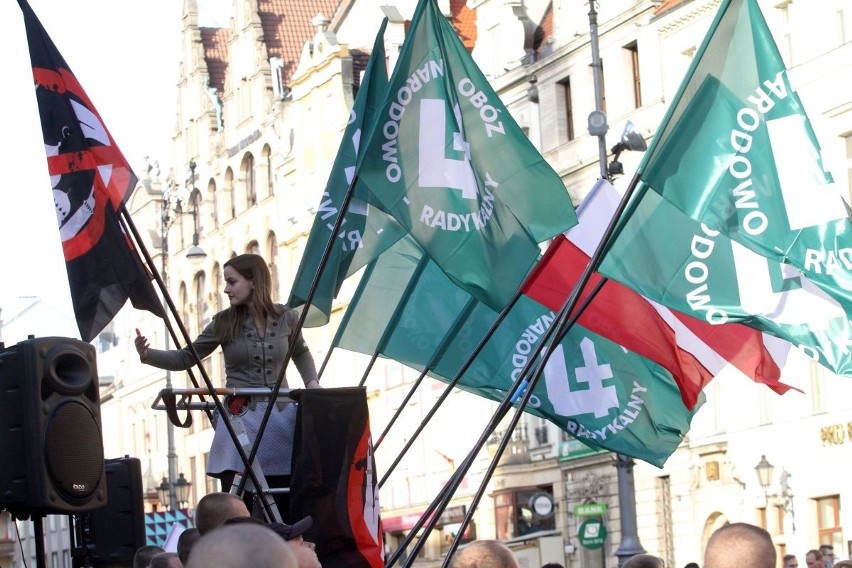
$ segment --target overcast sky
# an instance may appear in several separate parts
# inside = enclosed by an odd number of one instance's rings
[[[121,0],[30,0],[30,4],[51,38],[99,112],[105,124],[137,175],[141,174],[146,154],[159,161],[164,174],[169,169],[171,148],[170,137],[174,127],[182,0],[148,0],[144,2],[129,2]],[[0,1],[0,37],[4,38],[5,55],[0,60],[0,74],[3,78],[2,101],[5,119],[0,139],[0,153],[3,157],[2,200],[0,207],[0,308],[8,306],[16,296],[38,296],[72,315],[65,270],[33,87],[32,74],[22,14],[17,1]],[[199,0],[199,13],[202,25],[227,25],[230,0]],[[13,316],[6,310],[3,319]]]

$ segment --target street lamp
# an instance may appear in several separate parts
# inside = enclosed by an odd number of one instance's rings
[[[179,504],[179,508],[184,508],[188,502],[192,483],[185,478],[184,473],[180,473],[178,479],[175,484],[176,495]]]
[[[193,218],[193,230],[192,245],[187,252],[186,257],[195,263],[199,262],[207,256],[206,252],[199,246],[198,221],[197,222],[198,196],[198,191],[195,185],[196,176],[195,172],[196,168],[196,164],[194,160],[190,160],[188,167],[189,171],[187,178],[187,188],[191,190],[189,195],[190,205],[190,212]]]
[[[169,254],[168,233],[175,221],[184,214],[183,205],[184,197],[178,189],[178,184],[170,178],[168,187],[162,194],[160,211],[161,272],[164,286],[167,291],[169,287],[169,274],[168,270]],[[177,481],[177,456],[175,446],[175,431],[171,420],[167,420],[167,445],[168,479],[164,478],[157,492],[167,491],[167,498],[161,498],[161,502],[175,504],[180,501],[175,493],[175,489]],[[187,188],[191,188],[189,195],[189,212],[193,218],[193,245],[187,253],[187,258],[194,261],[205,257],[206,253],[198,245],[197,208],[197,197],[195,185],[195,161],[190,161],[189,167],[191,176],[187,181]],[[165,350],[170,349],[171,341],[169,326],[165,320]],[[165,370],[165,389],[172,389],[171,371]]]
[[[792,523],[791,526],[793,532],[795,532],[795,515],[793,503],[793,491],[789,484],[789,478],[791,475],[785,470],[782,471],[779,481],[781,490],[780,493],[769,493],[769,488],[772,483],[774,470],[774,466],[767,460],[765,455],[761,455],[761,459],[755,467],[757,477],[764,494],[764,506],[768,506],[771,503],[782,508],[785,514],[790,514]]]
[[[168,511],[171,501],[171,485],[166,477],[163,477],[161,483],[157,486],[157,490],[159,501]]]
[[[611,150],[613,154],[613,160],[607,165],[607,173],[611,179],[624,174],[623,166],[619,161],[620,154],[625,150],[632,151],[643,151],[647,150],[647,144],[642,135],[634,127],[633,123],[628,120],[626,124],[620,140]]]
[[[190,490],[192,483],[185,478],[184,473],[181,472],[175,483],[170,483],[166,477],[163,477],[161,482],[157,489],[158,496],[160,501],[167,510],[174,510],[182,508],[188,503]]]

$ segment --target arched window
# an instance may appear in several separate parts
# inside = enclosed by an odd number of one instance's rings
[[[213,223],[213,229],[218,228],[220,220],[219,217],[219,208],[217,191],[215,179],[211,178],[208,183],[207,190],[212,210],[210,213],[210,217]]]
[[[202,270],[196,274],[194,283],[196,323],[196,329],[200,332],[209,320],[212,314],[209,313],[209,305],[207,301],[206,279],[205,274]]]
[[[223,212],[225,216],[225,221],[229,221],[234,219],[236,215],[234,189],[234,176],[233,171],[230,167],[226,170],[225,175],[223,197]]]
[[[266,190],[266,196],[271,198],[274,194],[274,188],[273,184],[274,176],[271,149],[269,145],[265,145],[262,152],[262,162],[264,166],[265,180],[260,181],[264,183]]]
[[[182,321],[187,325],[189,324],[189,316],[190,312],[187,294],[186,284],[182,282],[179,287],[177,309],[179,310]]]
[[[214,264],[211,280],[213,304],[213,315],[219,312],[223,309],[222,296],[223,289],[221,268],[218,262]]]
[[[266,257],[268,261],[272,280],[272,293],[273,301],[280,302],[281,295],[280,284],[280,278],[277,260],[277,255],[278,249],[277,240],[274,232],[270,231],[270,232],[267,238],[267,250]]]
[[[245,208],[247,209],[257,205],[257,191],[254,164],[254,158],[251,153],[247,153],[242,160],[241,171],[242,177],[245,183]]]

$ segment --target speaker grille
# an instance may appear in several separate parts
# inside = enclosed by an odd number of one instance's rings
[[[57,406],[47,420],[44,449],[46,468],[57,490],[62,493],[62,497],[74,502],[82,504],[90,500],[100,483],[104,465],[103,445],[99,443],[101,436],[98,420],[86,406],[74,400],[70,400]]]

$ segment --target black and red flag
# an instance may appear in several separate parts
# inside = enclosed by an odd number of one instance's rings
[[[137,179],[91,102],[26,0],[18,0],[23,13],[48,166],[74,311],[82,341],[91,341],[113,318],[129,298],[135,308],[148,310],[161,317],[165,315],[151,282],[151,278],[124,228],[124,203],[136,185]]]
[[[365,386],[344,388],[299,390],[290,394],[299,404],[294,441],[290,498],[289,523],[309,515],[313,517],[313,524],[304,539],[316,543],[316,551],[323,568],[380,568],[384,567],[383,540],[379,511],[377,478],[373,456]]]

